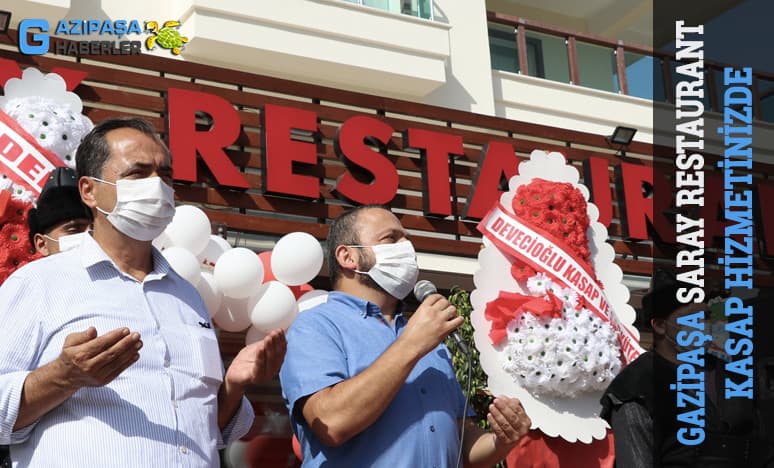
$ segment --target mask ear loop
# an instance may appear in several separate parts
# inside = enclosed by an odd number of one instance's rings
[[[373,246],[357,245],[346,245],[346,247],[357,248],[369,248]],[[363,271],[356,269],[351,270],[353,271],[360,274],[368,275],[369,273],[370,272],[364,271]]]
[[[95,181],[106,184],[116,186],[118,184],[111,182],[95,177],[89,176],[89,178]],[[95,206],[96,210],[106,216],[108,216],[113,212],[108,212],[102,209],[98,206]]]

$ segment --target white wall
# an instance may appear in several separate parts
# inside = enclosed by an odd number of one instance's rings
[[[484,114],[494,115],[494,103],[490,73],[491,69],[486,16],[486,8],[483,0],[434,0],[434,16],[437,21],[445,22],[451,25],[449,33],[450,57],[446,65],[446,83],[426,97],[422,98],[420,102]]]

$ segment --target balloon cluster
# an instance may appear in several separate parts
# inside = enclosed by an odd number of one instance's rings
[[[276,244],[273,250],[258,254],[247,248],[233,247],[222,237],[211,234],[210,220],[201,209],[188,205],[177,206],[173,220],[161,235],[152,242],[162,253],[173,269],[198,290],[212,319],[220,329],[230,332],[246,331],[246,343],[250,344],[260,340],[274,329],[287,329],[298,313],[327,300],[327,291],[314,289],[307,283],[319,274],[323,261],[323,252],[319,242],[308,233],[294,232],[283,236]]]

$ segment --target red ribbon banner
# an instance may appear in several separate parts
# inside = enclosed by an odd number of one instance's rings
[[[51,171],[55,168],[65,164],[54,154],[39,145],[33,136],[27,132],[12,118],[0,109],[0,171],[7,176],[14,182],[39,195]]]

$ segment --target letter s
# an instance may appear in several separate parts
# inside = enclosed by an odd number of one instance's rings
[[[697,331],[689,332],[682,330],[677,333],[677,343],[682,346],[700,346],[706,341],[711,341],[712,337],[701,332]]]
[[[49,32],[49,25],[47,20],[38,18],[34,19],[24,19],[19,24],[19,49],[22,54],[29,55],[42,55],[48,52],[49,48],[49,34],[32,33],[32,43],[28,42],[28,30],[34,28],[38,29],[42,32]]]

